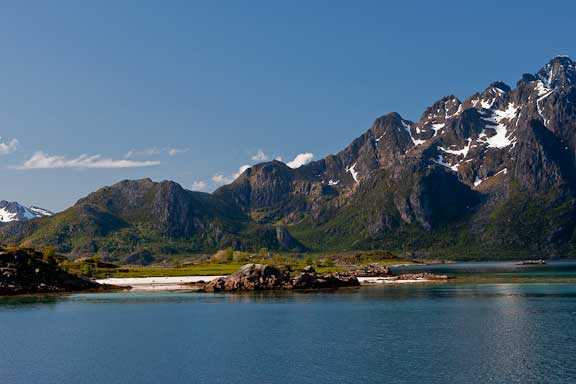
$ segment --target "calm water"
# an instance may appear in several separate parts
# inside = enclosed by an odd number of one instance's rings
[[[130,294],[125,293],[76,295],[45,298],[0,300],[0,384],[65,383],[399,383],[576,383],[576,284],[559,281],[551,284],[532,283],[528,284],[458,283],[413,286],[362,288],[329,293],[306,293],[211,295],[178,293]],[[573,263],[528,269],[493,263],[476,266],[449,266],[448,272],[455,274],[471,273],[466,268],[488,268],[487,274],[513,273],[529,276],[542,273],[552,278],[576,275]]]

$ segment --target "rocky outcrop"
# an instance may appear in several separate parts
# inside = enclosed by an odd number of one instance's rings
[[[358,280],[355,276],[346,274],[317,274],[313,268],[307,267],[304,271],[293,276],[287,270],[283,271],[275,267],[262,264],[246,264],[238,271],[231,275],[213,280],[204,286],[202,290],[206,292],[237,291],[291,290],[330,289],[360,286]]]
[[[0,249],[0,295],[30,294],[37,293],[71,292],[78,291],[107,289],[112,287],[99,284],[93,281],[81,278],[67,273],[60,269],[54,259],[45,257],[42,253],[31,250],[23,249],[9,250]]]
[[[358,277],[379,277],[392,276],[392,272],[389,267],[378,264],[369,264],[367,265],[363,265],[348,271],[347,272],[354,275]]]

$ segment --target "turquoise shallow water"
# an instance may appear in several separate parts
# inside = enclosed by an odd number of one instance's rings
[[[488,284],[450,283],[441,285],[393,286],[344,290],[336,292],[218,295],[190,293],[140,294],[121,293],[72,295],[47,298],[0,299],[0,383],[49,383],[356,383],[576,383],[576,285],[571,283],[533,284]],[[535,270],[511,272],[501,267],[484,273],[540,273]],[[570,270],[558,266],[557,276],[570,275]],[[455,274],[468,272],[457,271],[461,266],[449,266]],[[541,273],[551,273],[544,267]]]

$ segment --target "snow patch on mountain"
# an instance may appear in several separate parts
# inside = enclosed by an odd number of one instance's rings
[[[440,131],[445,127],[445,123],[437,123],[432,125],[432,129],[434,130],[434,134],[433,137],[437,136],[439,132]]]
[[[417,146],[422,144],[426,142],[426,140],[415,139],[412,134],[411,130],[411,126],[408,124],[403,120],[401,120],[403,126],[409,135],[412,142]]]
[[[36,206],[30,206],[29,209],[35,214],[39,216],[50,216],[54,214],[50,211]]]
[[[359,183],[358,174],[358,173],[355,169],[357,163],[355,163],[351,166],[346,168],[345,170],[351,174],[353,178],[356,183]]]
[[[472,142],[472,138],[468,138],[467,141],[468,143],[463,149],[459,150],[453,150],[441,147],[437,147],[442,151],[450,154],[457,155],[463,155],[464,158],[466,158],[469,151],[471,147]]]
[[[493,129],[496,135],[488,136],[485,130],[479,135],[479,141],[487,144],[489,148],[504,148],[515,143],[515,137],[514,139],[511,131],[509,134],[506,122],[509,123],[517,116],[518,110],[514,103],[510,103],[504,111],[499,110],[493,111],[492,115],[488,117],[481,117],[481,119],[494,124],[495,125],[486,125],[486,128]]]
[[[443,156],[439,154],[437,159],[430,159],[435,163],[441,165],[452,170],[453,171],[458,172],[458,168],[460,164],[458,163],[454,165],[449,164],[451,163],[446,162]]]

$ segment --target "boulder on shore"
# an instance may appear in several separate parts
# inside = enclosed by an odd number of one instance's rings
[[[233,274],[213,280],[205,285],[202,290],[208,292],[231,291],[252,291],[275,290],[284,290],[331,289],[345,287],[353,287],[361,285],[355,275],[333,273],[331,274],[317,274],[312,267],[308,267],[302,272],[294,276],[287,271],[283,271],[273,266],[262,264],[246,264],[240,268],[240,270]]]

